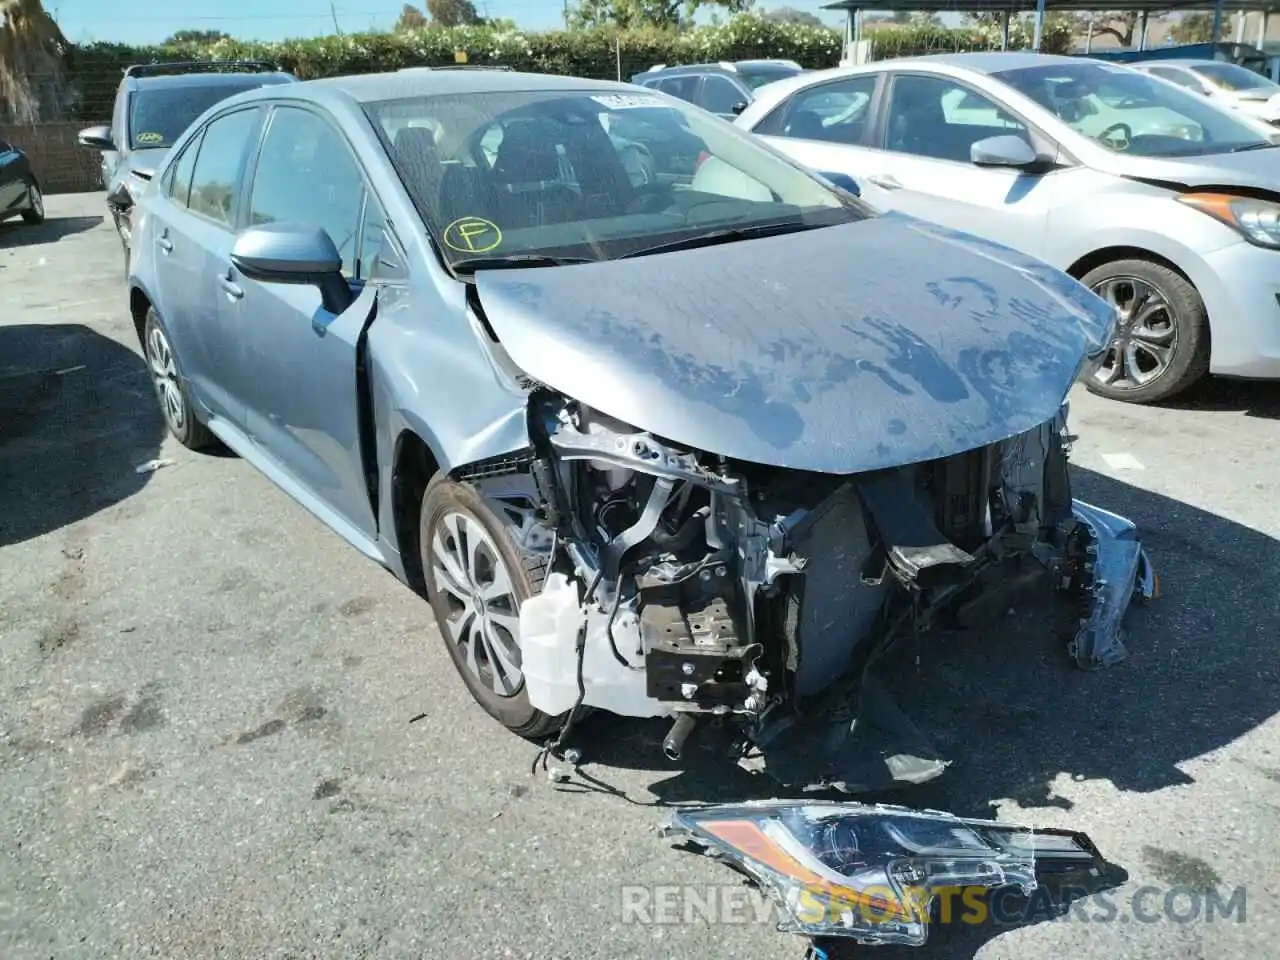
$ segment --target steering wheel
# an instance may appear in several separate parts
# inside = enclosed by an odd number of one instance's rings
[[[1120,122],[1112,125],[1101,132],[1095,139],[1108,145],[1119,151],[1127,150],[1133,135],[1131,127],[1126,123]],[[1118,141],[1108,143],[1111,134],[1123,131],[1124,138],[1122,143]]]

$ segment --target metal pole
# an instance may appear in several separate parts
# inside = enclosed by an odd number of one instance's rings
[[[1243,44],[1245,33],[1245,23],[1247,15],[1245,11],[1241,11],[1236,15],[1235,32],[1235,37],[1234,39],[1237,44]]]
[[[1093,17],[1091,14],[1087,22],[1086,46],[1085,53],[1087,54],[1091,53],[1092,39],[1093,39],[1095,22]]]
[[[1144,10],[1141,14],[1140,21],[1140,31],[1139,50],[1147,50],[1148,29],[1149,11]]]
[[[1011,15],[1009,10],[1005,10],[1002,14],[1002,50],[1006,52],[1009,48],[1010,34],[1010,23]]]
[[[1037,0],[1036,8],[1034,30],[1033,49],[1036,53],[1040,51],[1046,0]],[[1225,0],[1218,0],[1219,4]]]
[[[1259,49],[1263,49],[1266,41],[1269,23],[1269,12],[1265,11],[1260,14],[1260,21],[1257,36],[1257,41],[1256,45]]]
[[[1225,0],[1216,0],[1214,8],[1214,13],[1211,31],[1211,42],[1216,43],[1219,41],[1221,35],[1224,15]]]

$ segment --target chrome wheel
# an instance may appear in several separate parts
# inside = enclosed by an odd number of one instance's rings
[[[520,667],[518,612],[519,606],[512,579],[493,540],[477,519],[462,511],[449,511],[436,524],[431,546],[432,574],[436,588],[446,608],[445,625],[449,635],[447,639],[458,648],[469,671],[499,697],[512,697],[520,691],[523,679]]]
[[[28,189],[28,194],[30,209],[37,217],[43,219],[45,215],[45,211],[42,194],[38,186],[31,184]]]
[[[181,434],[186,427],[187,417],[186,404],[180,386],[172,352],[160,327],[152,323],[147,338],[147,350],[148,362],[155,388],[168,424],[176,434]]]
[[[1113,306],[1117,312],[1116,328],[1107,354],[1091,375],[1099,384],[1115,389],[1129,390],[1141,388],[1151,383],[1167,371],[1173,359],[1178,342],[1177,322],[1173,310],[1164,294],[1148,282],[1134,277],[1120,276],[1105,279],[1093,287],[1093,291]]]

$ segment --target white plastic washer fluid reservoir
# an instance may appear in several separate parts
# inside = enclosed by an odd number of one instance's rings
[[[519,614],[520,643],[522,670],[530,703],[534,707],[554,717],[571,709],[577,699],[577,635],[586,617],[580,598],[578,581],[557,572],[549,575],[541,593],[523,602]]]

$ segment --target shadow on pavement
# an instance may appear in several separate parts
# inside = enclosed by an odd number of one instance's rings
[[[0,248],[13,248],[57,241],[65,237],[85,232],[101,224],[104,220],[104,216],[73,216],[75,217],[47,218],[43,224],[29,225],[17,217],[0,225]]]
[[[1246,416],[1265,419],[1280,419],[1280,383],[1265,381],[1252,381],[1213,377],[1208,377],[1192,387],[1187,392],[1159,405],[1182,410],[1201,410],[1217,412],[1243,412]]]
[[[150,477],[136,473],[136,466],[158,457],[165,430],[142,359],[128,348],[88,327],[74,324],[0,325],[0,505],[0,547],[26,541],[85,518],[138,492]]]

